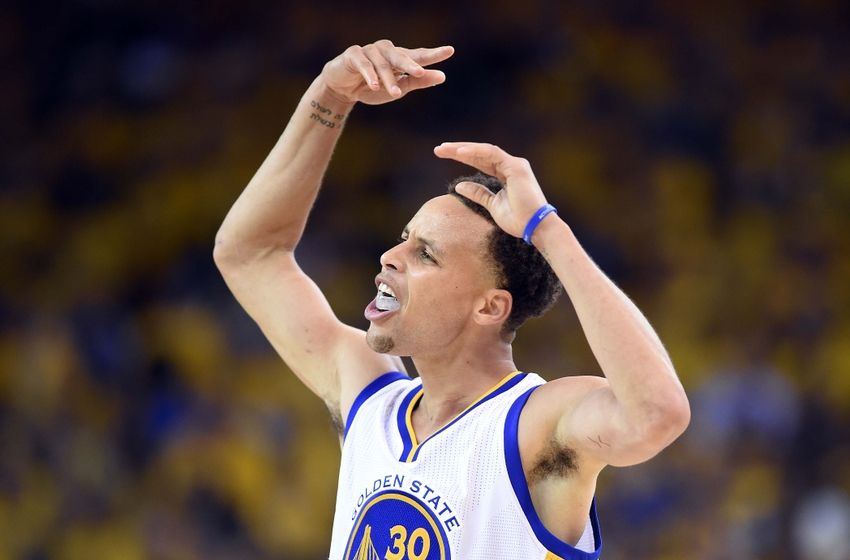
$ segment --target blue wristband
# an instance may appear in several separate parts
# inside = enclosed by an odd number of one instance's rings
[[[557,209],[550,204],[546,204],[537,210],[527,223],[523,235],[523,239],[527,244],[531,245],[531,238],[534,232],[542,220],[551,213],[557,213]]]

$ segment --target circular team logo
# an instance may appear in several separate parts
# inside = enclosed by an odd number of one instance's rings
[[[363,507],[356,519],[346,549],[345,560],[452,560],[446,536],[442,526],[426,505],[414,496],[394,490],[376,493]]]

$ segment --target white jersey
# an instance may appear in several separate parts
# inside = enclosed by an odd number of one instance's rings
[[[521,463],[517,438],[518,419],[528,395],[545,381],[535,374],[516,372],[507,376],[447,424],[422,442],[417,442],[410,416],[422,395],[421,381],[393,371],[372,381],[356,399],[346,421],[330,556],[330,560],[597,560],[602,543],[593,503],[584,534],[575,546],[563,542],[545,528],[535,512]]]

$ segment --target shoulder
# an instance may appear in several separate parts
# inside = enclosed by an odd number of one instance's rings
[[[340,424],[341,436],[345,439],[359,412],[368,407],[378,406],[382,410],[381,415],[385,416],[389,409],[394,407],[396,402],[404,394],[412,395],[411,388],[421,385],[421,381],[417,378],[411,378],[404,371],[392,370],[384,373],[371,380],[355,397],[347,411],[345,422]]]

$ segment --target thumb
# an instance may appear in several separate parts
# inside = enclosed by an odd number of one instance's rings
[[[484,207],[490,212],[491,206],[495,196],[488,188],[478,183],[470,181],[465,181],[458,183],[455,187],[455,191],[466,198]]]

